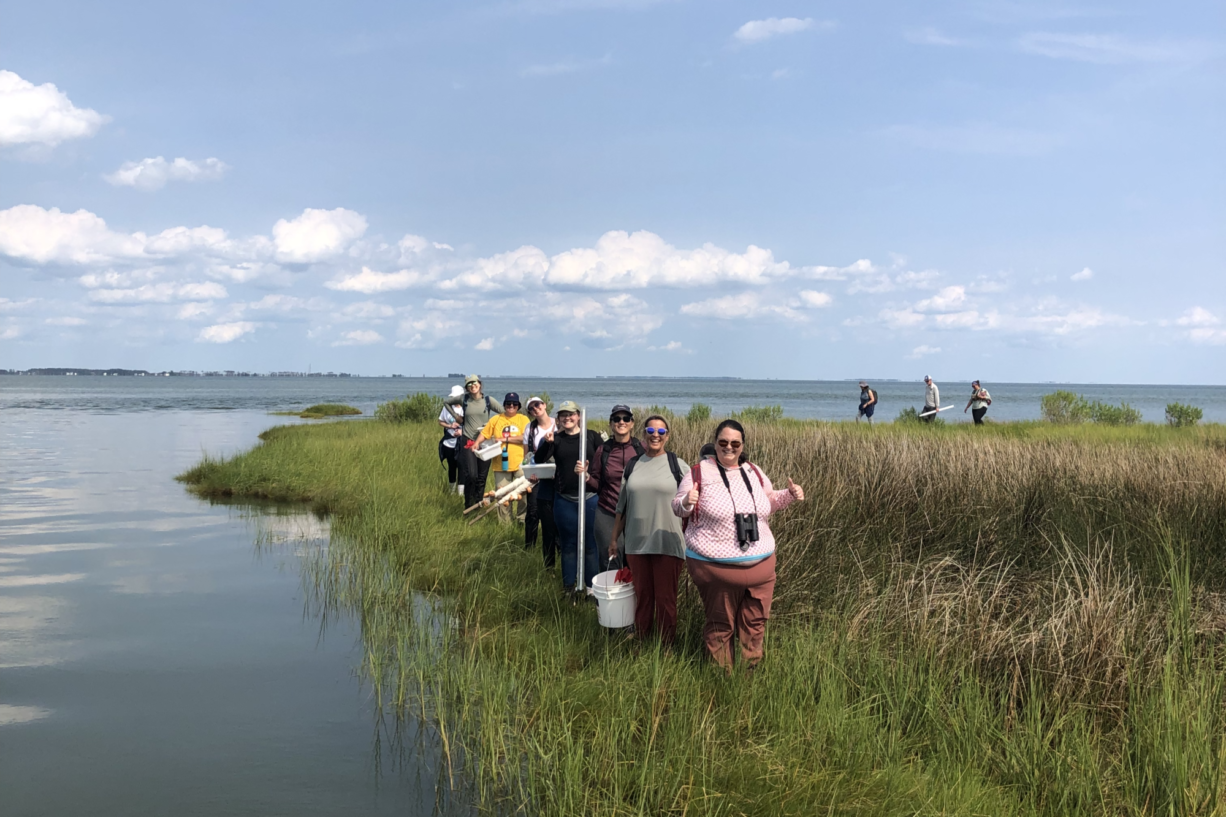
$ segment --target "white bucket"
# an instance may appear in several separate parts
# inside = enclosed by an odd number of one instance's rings
[[[592,592],[598,603],[598,620],[601,626],[608,628],[623,628],[633,625],[636,599],[633,583],[615,583],[616,571],[610,570],[598,574],[593,578]]]

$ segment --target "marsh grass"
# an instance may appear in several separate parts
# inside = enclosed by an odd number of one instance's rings
[[[1226,436],[1221,428],[1054,428],[1048,424],[875,428],[781,420],[748,428],[749,453],[776,481],[791,477],[805,486],[809,499],[774,520],[780,558],[776,616],[768,628],[766,660],[756,673],[725,678],[700,659],[701,614],[694,591],[683,578],[678,645],[672,654],[601,630],[590,607],[572,607],[512,526],[463,526],[434,459],[434,428],[374,423],[272,429],[254,450],[229,460],[206,460],[181,477],[203,496],[242,496],[308,502],[331,519],[331,545],[309,572],[315,605],[354,612],[362,623],[365,675],[390,712],[411,714],[430,725],[448,761],[447,785],[469,788],[489,809],[527,814],[1222,814],[1226,783],[1226,603],[1226,464]],[[673,418],[671,444],[690,461],[716,421]]]
[[[342,404],[316,404],[299,411],[286,411],[270,412],[276,416],[297,416],[303,419],[322,419],[330,417],[361,415],[362,411],[355,407]]]

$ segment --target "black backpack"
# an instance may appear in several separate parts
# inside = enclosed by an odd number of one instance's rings
[[[683,477],[680,467],[678,458],[674,452],[666,451],[669,467],[679,487]],[[632,472],[637,462],[645,457],[646,453],[642,453],[627,464],[623,472],[623,480],[627,483]]]

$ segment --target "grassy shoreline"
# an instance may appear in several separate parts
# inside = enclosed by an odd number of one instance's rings
[[[792,476],[805,485],[809,501],[779,517],[779,611],[768,627],[767,656],[759,673],[725,679],[700,660],[701,615],[692,589],[682,591],[678,649],[670,656],[648,645],[640,652],[598,628],[593,611],[569,606],[514,527],[461,524],[457,500],[446,493],[435,452],[437,430],[427,425],[366,422],[271,429],[256,448],[225,461],[207,460],[180,477],[202,496],[265,498],[309,503],[332,518],[332,546],[313,578],[321,598],[356,610],[362,621],[366,673],[388,706],[415,713],[437,729],[457,775],[471,781],[487,806],[530,814],[858,814],[1222,814],[1226,787],[1224,671],[1226,667],[1226,433],[1220,428],[1059,429],[1039,424],[1004,424],[985,429],[875,428],[808,422],[771,423],[749,428],[752,456],[776,479]],[[690,459],[714,424],[677,422],[673,443]],[[409,591],[434,593],[435,603],[422,610]]]

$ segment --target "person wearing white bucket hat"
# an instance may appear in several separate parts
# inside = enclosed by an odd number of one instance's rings
[[[443,429],[443,437],[439,445],[440,460],[447,463],[449,484],[451,489],[463,495],[463,483],[459,475],[458,442],[462,437],[462,422],[464,411],[462,406],[452,406],[444,405],[438,419],[439,424]],[[464,390],[460,385],[453,385],[449,397],[462,397]]]

